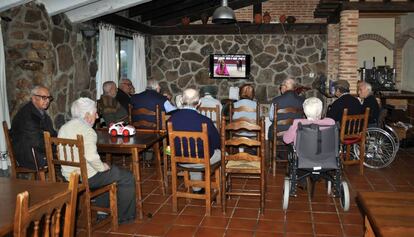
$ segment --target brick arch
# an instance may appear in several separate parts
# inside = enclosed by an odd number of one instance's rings
[[[399,36],[396,40],[396,47],[400,49],[402,49],[407,41],[411,38],[414,38],[414,28],[411,28],[407,30],[400,34],[400,38]]]
[[[388,40],[382,36],[377,34],[362,34],[358,36],[358,41],[371,40],[376,41],[380,43],[390,50],[393,50],[395,45]]]

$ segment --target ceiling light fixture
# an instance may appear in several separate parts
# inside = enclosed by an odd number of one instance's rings
[[[225,24],[234,23],[236,22],[236,18],[233,10],[229,7],[228,6],[228,1],[226,0],[222,0],[222,5],[215,10],[212,17],[212,22],[218,24]]]

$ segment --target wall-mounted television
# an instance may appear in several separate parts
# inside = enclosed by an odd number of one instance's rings
[[[250,55],[244,54],[210,54],[210,77],[214,79],[248,79],[250,76]]]

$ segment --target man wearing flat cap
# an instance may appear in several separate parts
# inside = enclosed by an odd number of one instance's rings
[[[348,114],[351,115],[359,114],[363,113],[361,104],[357,98],[349,94],[349,90],[350,84],[345,80],[336,80],[333,85],[335,90],[335,94],[334,95],[338,98],[329,106],[326,117],[332,118],[337,122],[341,122],[342,117],[344,109],[347,108],[348,110]]]

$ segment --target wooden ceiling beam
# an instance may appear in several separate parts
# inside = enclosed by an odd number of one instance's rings
[[[182,0],[153,0],[150,2],[146,3],[130,8],[128,12],[128,15],[130,18],[150,12],[155,12],[160,9],[167,7],[167,8],[173,5],[173,4],[177,4],[180,2],[182,2]]]
[[[399,13],[414,12],[414,2],[410,1],[411,2],[385,2],[387,3],[381,2],[344,2],[342,5],[342,10],[358,10],[361,12],[380,12]]]
[[[195,1],[189,0],[191,1],[186,1],[185,3],[181,3],[173,5],[174,6],[160,8],[156,11],[152,12],[147,12],[144,14],[142,14],[142,18],[141,16],[142,21],[154,20],[155,19],[159,21],[163,21],[167,20],[171,18],[177,18],[174,16],[179,16],[180,18],[184,16],[192,14],[194,9],[202,9],[208,7],[212,4],[210,0],[199,0]],[[214,3],[213,6],[217,6]]]
[[[171,13],[157,18],[151,18],[151,24],[156,25],[165,22],[169,20],[174,22],[179,23],[181,18],[185,16],[190,17],[191,21],[195,21],[200,20],[201,14],[206,13],[210,17],[212,15],[216,8],[221,5],[211,5],[211,0],[210,3],[206,3],[195,6],[193,8],[183,9],[185,10],[175,12],[171,11]],[[233,0],[228,2],[228,6],[234,10],[248,6],[249,6],[255,3],[268,1],[266,0]]]
[[[116,14],[111,14],[96,19],[97,22],[103,22],[129,29],[143,33],[147,34],[151,34],[152,30],[150,26],[137,22],[128,18],[123,17]]]

